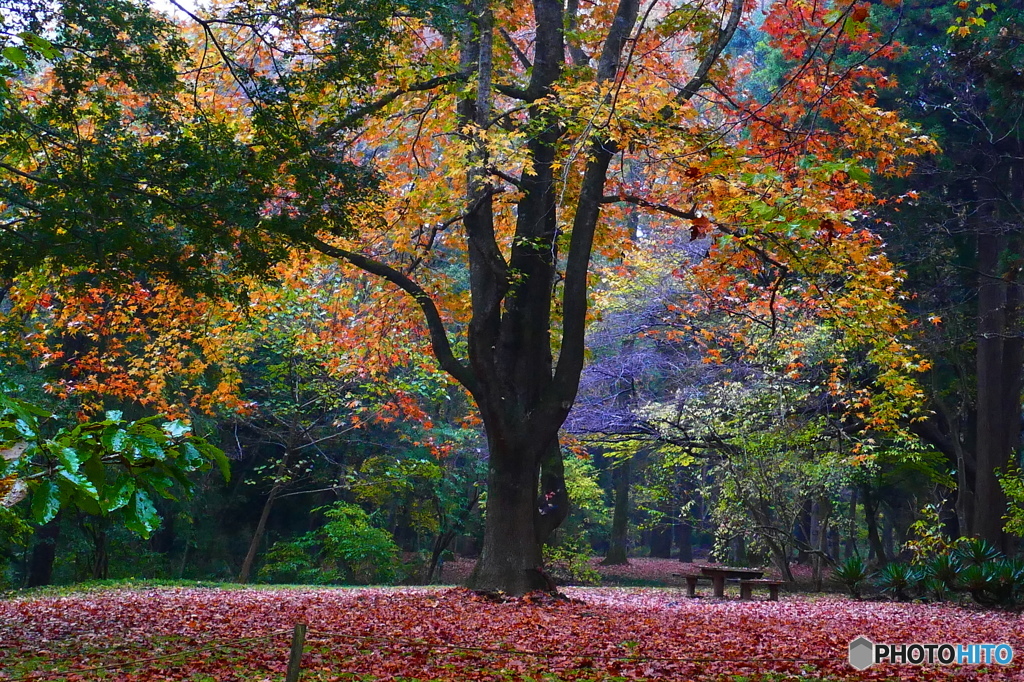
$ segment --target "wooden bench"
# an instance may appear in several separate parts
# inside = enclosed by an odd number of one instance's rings
[[[741,599],[749,600],[752,599],[752,591],[755,586],[764,586],[768,587],[769,593],[769,600],[778,602],[779,586],[785,583],[784,581],[771,579],[744,579],[740,581],[740,595]]]
[[[673,577],[681,577],[685,579],[687,584],[687,597],[696,597],[696,589],[698,580],[703,580],[709,582],[713,582],[709,577],[698,574],[685,574],[673,573]]]

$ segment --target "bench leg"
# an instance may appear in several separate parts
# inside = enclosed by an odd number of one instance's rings
[[[697,577],[686,577],[687,587],[687,597],[695,597],[696,595]]]
[[[748,600],[752,599],[752,585],[748,584],[740,583],[740,595],[741,599]]]
[[[769,599],[772,601],[778,601],[779,593],[779,585],[768,585],[769,589]]]
[[[714,596],[719,597],[724,597],[725,580],[725,576],[714,576],[713,578]]]

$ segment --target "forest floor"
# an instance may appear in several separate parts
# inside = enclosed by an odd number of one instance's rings
[[[847,664],[849,642],[862,634],[878,643],[1009,643],[1024,652],[1024,622],[1018,613],[981,610],[970,605],[901,604],[804,593],[784,594],[779,602],[707,597],[688,599],[681,587],[566,587],[564,600],[538,594],[510,601],[487,598],[458,587],[360,588],[162,586],[145,583],[13,593],[0,600],[0,680],[123,680],[127,682],[158,680],[277,682],[284,679],[293,625],[308,623],[302,682],[346,682],[444,680],[536,681],[715,680],[734,682],[802,680],[1024,680],[1024,666],[949,666],[877,665],[860,674]],[[651,576],[651,561],[633,561],[631,571]]]

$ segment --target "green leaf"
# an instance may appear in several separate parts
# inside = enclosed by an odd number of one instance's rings
[[[76,451],[69,447],[56,447],[54,451],[55,456],[64,468],[72,473],[77,473],[82,463],[82,459]]]
[[[109,488],[106,496],[102,503],[103,510],[109,513],[127,505],[136,489],[135,483],[129,476],[120,476],[114,486]]]
[[[60,507],[60,499],[57,485],[51,481],[44,481],[36,490],[32,498],[31,505],[32,514],[35,521],[41,524],[46,523],[53,519],[56,515]]]
[[[93,484],[97,489],[101,489],[105,487],[107,471],[99,456],[94,456],[97,450],[84,451],[78,450],[79,455],[83,456],[83,460],[80,470]]]
[[[185,442],[180,446],[179,450],[185,462],[185,466],[190,470],[196,470],[200,469],[206,464],[207,460],[202,456],[197,448],[191,442]]]
[[[163,448],[151,438],[143,436],[130,437],[130,441],[134,444],[141,456],[154,460],[161,461],[166,458],[166,454]]]
[[[139,534],[144,538],[148,538],[151,533],[159,524],[160,520],[155,507],[147,493],[141,490],[136,490],[133,494],[131,503],[126,508],[126,518],[125,525],[131,530]]]
[[[865,170],[858,166],[850,166],[848,173],[851,179],[855,180],[862,183],[866,183],[870,182],[870,175]]]
[[[21,48],[14,46],[8,46],[3,49],[2,52],[3,57],[16,65],[17,67],[22,68],[27,64],[27,56]]]
[[[180,420],[174,420],[163,425],[163,429],[171,438],[178,438],[188,434],[192,428]]]
[[[60,55],[60,52],[47,40],[39,36],[29,32],[21,32],[18,35],[30,48],[38,52],[46,59],[54,59]]]
[[[22,436],[28,439],[34,439],[37,435],[31,424],[24,419],[20,418],[15,421],[14,425],[17,432]]]
[[[64,480],[72,484],[74,490],[85,495],[91,499],[98,500],[99,496],[97,488],[90,480],[83,475],[69,471],[65,469],[61,469],[57,474]]]
[[[129,435],[122,429],[115,427],[107,427],[103,432],[101,439],[103,446],[108,450],[115,453],[122,453],[130,441]]]
[[[197,447],[204,457],[214,462],[218,467],[225,481],[230,481],[230,462],[222,450],[204,441],[197,443]]]
[[[169,475],[165,473],[157,471],[153,471],[146,474],[144,478],[145,483],[152,487],[160,496],[169,499],[177,499],[169,490],[174,487],[175,479]]]

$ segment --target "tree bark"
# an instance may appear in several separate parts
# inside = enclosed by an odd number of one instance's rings
[[[537,507],[539,466],[524,466],[522,461],[531,459],[529,452],[520,453],[489,434],[490,455],[486,512],[482,553],[469,579],[469,585],[476,590],[521,595],[531,591],[553,589],[553,583],[543,571],[541,546],[537,541],[535,526]]]
[[[996,475],[1014,462],[1021,438],[1021,387],[1024,353],[1020,322],[1021,292],[1020,278],[1022,241],[1019,232],[1000,220],[1000,188],[1013,188],[1012,169],[1004,165],[989,166],[990,160],[976,162],[981,178],[977,183],[978,205],[973,216],[978,262],[977,344],[976,367],[977,412],[975,498],[974,518],[970,530],[971,534],[984,538],[1005,552],[1012,549],[1010,539],[1003,531],[1007,502]]]

